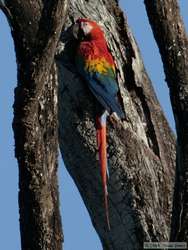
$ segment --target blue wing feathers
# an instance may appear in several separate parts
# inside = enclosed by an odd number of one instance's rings
[[[99,81],[94,78],[95,79],[92,79],[88,80],[89,88],[96,98],[101,104],[110,114],[114,112],[118,113],[117,114],[120,118],[124,118],[124,114],[119,103],[118,104],[117,95],[117,91],[114,91],[113,85],[112,87],[110,83],[108,84],[101,84],[101,81]]]

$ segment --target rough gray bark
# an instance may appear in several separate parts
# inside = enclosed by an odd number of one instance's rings
[[[65,18],[65,14],[67,7],[67,0],[39,1],[41,0],[31,1],[7,0],[6,5],[1,6],[10,23],[15,46],[18,70],[18,85],[15,90],[14,116],[13,125],[15,140],[15,154],[18,161],[19,171],[19,197],[21,244],[23,250],[55,250],[62,249],[62,237],[61,220],[59,210],[59,198],[57,176],[58,122],[57,115],[57,77],[56,68],[54,64],[54,57],[56,48]]]
[[[97,21],[102,25],[117,65],[117,76],[124,108],[128,118],[124,123],[115,118],[108,120],[108,157],[110,177],[108,182],[109,190],[109,208],[111,231],[107,230],[103,201],[102,183],[100,178],[99,163],[97,156],[97,148],[95,136],[95,114],[94,99],[83,80],[75,71],[74,64],[75,41],[71,36],[71,30],[69,29],[63,33],[59,49],[58,59],[60,88],[59,95],[60,145],[63,158],[68,171],[74,180],[81,194],[90,215],[93,224],[101,240],[104,250],[143,249],[143,241],[168,241],[170,225],[170,215],[172,204],[172,195],[174,178],[175,156],[175,140],[166,120],[156,97],[145,69],[136,43],[124,17],[115,0],[89,0],[71,0],[68,13],[67,28],[71,25],[73,21],[79,17],[87,17]]]
[[[188,41],[184,25],[180,13],[178,4],[176,0],[156,1],[145,0],[146,9],[153,32],[158,45],[163,62],[167,83],[169,88],[172,106],[176,123],[177,137],[177,155],[176,178],[172,221],[171,234],[171,240],[176,241],[188,241]]]

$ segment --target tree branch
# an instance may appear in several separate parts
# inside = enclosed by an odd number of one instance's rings
[[[150,23],[157,43],[158,44],[162,59],[166,76],[166,80],[169,87],[171,101],[176,124],[177,136],[177,157],[176,178],[172,221],[171,232],[171,240],[178,241],[188,241],[188,184],[187,186],[188,180],[188,41],[183,22],[181,17],[179,8],[176,0],[156,1],[145,0],[145,4]]]
[[[19,196],[20,218],[21,244],[23,250],[58,250],[62,249],[62,238],[61,219],[59,211],[59,199],[57,175],[58,135],[57,100],[57,75],[56,68],[53,62],[56,48],[65,19],[68,1],[69,0],[33,1],[6,0],[6,7],[11,15],[11,19],[8,15],[14,40],[18,67],[18,85],[15,91],[14,116],[13,125],[15,140],[15,153],[18,161],[19,169]],[[45,22],[48,27],[45,27]]]

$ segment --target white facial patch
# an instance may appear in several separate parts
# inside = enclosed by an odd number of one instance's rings
[[[81,28],[83,31],[85,36],[88,35],[93,28],[92,25],[87,22],[81,22]]]

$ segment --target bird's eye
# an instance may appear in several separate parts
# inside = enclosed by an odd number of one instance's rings
[[[88,35],[92,29],[92,27],[89,23],[85,22],[82,22],[80,27],[86,37]]]
[[[83,27],[87,27],[88,25],[89,24],[85,22],[81,25],[83,25]]]

